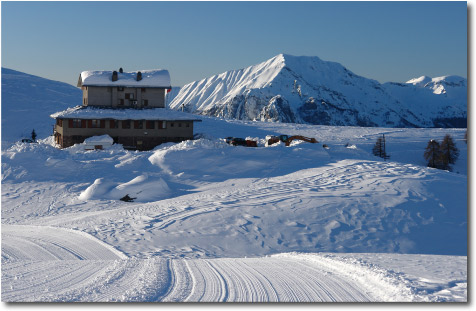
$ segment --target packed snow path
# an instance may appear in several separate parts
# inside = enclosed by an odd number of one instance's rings
[[[87,234],[74,230],[41,226],[12,226],[3,224],[2,227],[2,259],[15,260],[13,259],[42,260],[47,260],[96,259],[100,260],[113,259],[123,259],[127,257],[110,246],[98,240]]]
[[[128,258],[108,245],[84,233],[60,228],[35,226],[4,225],[2,237],[2,301],[22,302],[45,301],[77,301],[100,302],[123,301],[202,302],[299,302],[442,301],[466,300],[466,286],[465,257],[445,256],[378,254],[307,254],[291,253],[255,258],[175,259],[158,258],[138,259]],[[400,269],[412,261],[416,263],[424,262],[426,268],[421,277],[395,273],[392,269]],[[442,277],[441,273],[430,272],[434,267],[449,266],[454,273],[445,276],[446,280],[431,281],[427,278]],[[363,256],[390,268],[368,264],[356,259]],[[412,271],[413,275],[423,273]],[[422,286],[422,282],[432,284]],[[394,267],[394,261],[400,262]]]
[[[410,301],[412,297],[408,288],[393,284],[376,273],[365,268],[317,255],[284,255],[261,258],[217,259],[129,259],[105,244],[83,233],[51,227],[7,226],[2,227],[2,301],[157,301],[222,302],[226,301],[241,302],[272,302],[283,301],[290,302],[353,301]]]

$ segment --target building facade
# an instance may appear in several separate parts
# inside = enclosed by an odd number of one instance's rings
[[[63,148],[82,142],[87,138],[106,134],[113,138],[114,143],[122,144],[126,149],[141,150],[149,150],[165,142],[177,142],[192,139],[194,134],[193,129],[194,122],[201,121],[192,115],[166,108],[166,94],[171,89],[169,73],[165,70],[151,70],[135,72],[123,72],[121,68],[119,72],[113,71],[86,71],[81,73],[77,85],[83,92],[83,105],[50,115],[57,120],[54,129],[54,135],[56,144]]]

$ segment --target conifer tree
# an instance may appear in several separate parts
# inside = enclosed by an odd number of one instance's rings
[[[440,145],[437,141],[433,139],[429,141],[424,153],[424,157],[428,162],[428,166],[434,168],[440,168],[441,166],[441,156]]]
[[[381,137],[377,138],[377,140],[372,150],[373,154],[384,159],[388,159],[390,157],[386,152],[386,146],[385,137],[384,135]]]
[[[440,146],[441,158],[442,169],[446,169],[451,170],[450,164],[455,164],[456,161],[459,155],[459,151],[455,143],[452,138],[448,133],[444,138]]]
[[[36,141],[37,134],[36,133],[34,129],[33,130],[31,134],[31,137],[34,142]]]

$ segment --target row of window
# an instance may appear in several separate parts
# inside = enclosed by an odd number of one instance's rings
[[[124,91],[124,87],[117,87],[117,91]],[[141,92],[144,93],[146,92],[146,88],[141,88]],[[112,90],[112,87],[108,87],[107,90],[109,92],[113,91]],[[83,87],[86,91],[88,88],[87,86],[83,86]]]
[[[117,87],[117,91],[124,91],[124,87]],[[144,93],[146,92],[146,88],[141,88],[141,92]],[[108,88],[108,90],[111,90],[111,88]]]
[[[157,125],[157,129],[163,129],[167,128],[167,121],[138,120],[108,120],[108,128],[115,129],[119,128],[126,129],[155,129]],[[106,120],[97,120],[93,119],[89,120],[79,119],[69,119],[69,124],[68,124],[70,128],[106,128]],[[169,122],[170,127],[190,127],[190,122]],[[58,118],[56,124],[61,127],[63,126],[63,120]]]
[[[127,98],[126,96],[126,99],[129,99],[129,104],[133,106],[136,106],[137,104],[137,100],[133,100],[133,98]],[[142,106],[147,107],[149,103],[149,100],[145,99],[142,99]],[[125,102],[125,100],[123,99],[118,99],[118,106],[124,106]]]

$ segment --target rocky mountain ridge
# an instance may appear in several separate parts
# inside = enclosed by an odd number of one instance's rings
[[[198,114],[241,120],[253,120],[349,126],[414,127],[466,127],[467,113],[467,79],[456,76],[448,76],[433,78],[425,76],[411,80],[406,83],[383,83],[356,75],[339,63],[324,61],[317,57],[297,56],[280,54],[264,62],[239,70],[233,70],[185,85],[169,102],[171,109],[181,109]]]

